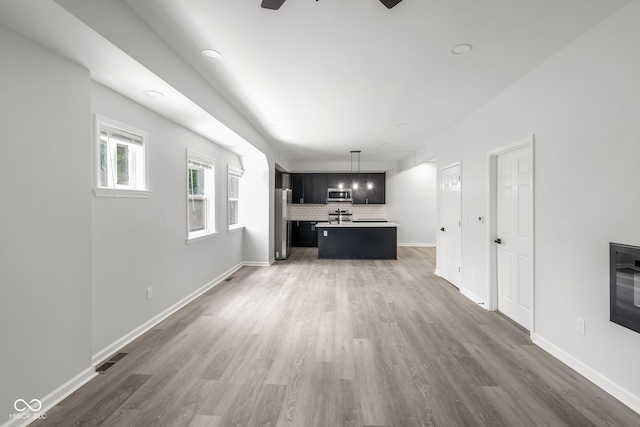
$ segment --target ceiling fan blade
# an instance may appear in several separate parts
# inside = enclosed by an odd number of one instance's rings
[[[282,5],[285,1],[286,0],[262,0],[261,7],[264,8],[274,10],[278,10]]]
[[[391,9],[392,8],[402,1],[403,0],[379,0],[389,9]]]

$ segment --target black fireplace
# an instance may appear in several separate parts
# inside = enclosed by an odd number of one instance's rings
[[[640,333],[640,247],[613,243],[610,243],[610,320],[613,322]]]

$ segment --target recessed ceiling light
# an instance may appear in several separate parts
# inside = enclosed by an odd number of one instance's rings
[[[205,58],[213,60],[220,60],[222,57],[221,53],[217,51],[209,49],[202,50],[202,54]]]
[[[142,92],[146,95],[150,97],[156,98],[163,97],[164,95],[163,93],[158,91],[152,90],[145,90]]]
[[[454,46],[451,51],[451,53],[456,54],[462,54],[470,52],[472,50],[472,46],[469,44],[461,44]]]

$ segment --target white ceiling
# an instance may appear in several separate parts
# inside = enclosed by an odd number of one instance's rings
[[[363,161],[399,160],[423,145],[429,137],[442,131],[498,94],[552,55],[631,0],[405,0],[390,11],[377,0],[287,0],[278,12],[261,8],[258,0],[123,0],[144,21],[268,140],[290,164],[309,160],[328,161],[349,159],[349,150],[362,150]],[[81,9],[84,16],[94,5],[96,12],[113,0],[56,0],[72,13]],[[223,54],[222,61],[209,61],[201,55],[202,49],[215,49]],[[453,55],[450,48],[461,43],[469,43],[474,47],[469,54]]]

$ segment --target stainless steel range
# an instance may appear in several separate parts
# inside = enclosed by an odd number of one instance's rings
[[[330,223],[352,223],[352,210],[342,209],[337,209],[335,210],[330,210],[328,213],[328,219]]]

